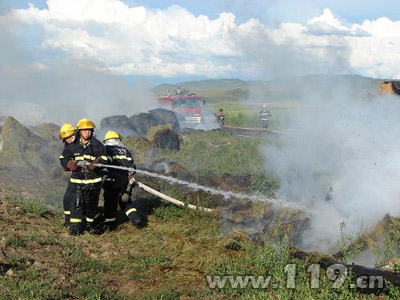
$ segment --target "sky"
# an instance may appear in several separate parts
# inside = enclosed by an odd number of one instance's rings
[[[338,74],[355,74],[377,78],[399,78],[400,52],[400,6],[393,0],[372,1],[374,0],[325,1],[311,0],[298,1],[290,0],[183,1],[157,0],[152,1],[116,0],[50,0],[44,1],[0,0],[0,29],[7,30],[15,39],[17,43],[31,53],[33,61],[25,67],[31,71],[34,64],[37,71],[55,68],[69,61],[80,62],[98,72],[108,73],[131,79],[146,79],[153,83],[209,78],[239,78],[247,80],[269,79],[319,73]]]

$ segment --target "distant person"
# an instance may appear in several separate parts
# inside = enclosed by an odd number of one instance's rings
[[[66,123],[60,128],[59,137],[62,142],[63,142],[64,146],[65,148],[75,140],[75,134],[76,130],[72,124]],[[69,182],[63,198],[63,204],[65,220],[64,226],[68,228],[70,224],[70,217],[71,211],[70,209],[71,197],[73,197],[73,193],[72,184]],[[60,155],[60,159],[64,158]]]
[[[105,178],[103,186],[104,192],[104,206],[105,228],[111,231],[117,228],[116,212],[117,214],[118,204],[131,222],[136,225],[139,226],[142,220],[131,199],[132,193],[132,188],[136,185],[133,176],[135,172],[130,172],[125,170],[121,170],[109,168]],[[105,146],[110,165],[126,167],[136,169],[132,154],[124,145],[121,140],[121,136],[116,131],[108,131],[105,135],[103,142]]]
[[[217,113],[216,116],[217,116],[217,120],[220,126],[223,127],[225,123],[225,116],[224,112],[222,108],[220,108]]]
[[[262,128],[265,132],[266,131],[269,125],[270,117],[271,119],[272,115],[270,111],[267,108],[266,104],[263,104],[262,106],[262,110],[260,111],[258,115],[261,121]]]

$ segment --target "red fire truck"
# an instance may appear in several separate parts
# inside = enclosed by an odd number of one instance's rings
[[[200,124],[202,120],[202,107],[205,103],[197,94],[178,88],[174,94],[170,94],[164,95],[158,97],[158,102],[160,106],[171,110],[175,112],[178,118],[188,124]]]

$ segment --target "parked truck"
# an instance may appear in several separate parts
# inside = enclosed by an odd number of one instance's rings
[[[162,95],[158,97],[158,103],[160,107],[166,108],[171,110],[175,112],[179,120],[187,124],[200,124],[202,121],[202,108],[204,104],[205,106],[205,101],[200,98],[197,94],[178,88],[174,93],[170,94]]]

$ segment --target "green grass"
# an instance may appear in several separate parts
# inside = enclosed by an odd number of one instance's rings
[[[176,151],[160,150],[158,153],[158,158],[168,158],[179,163],[195,176],[202,176],[214,172],[218,174],[245,174],[262,173],[263,167],[262,163],[263,157],[259,149],[261,142],[259,139],[251,139],[232,137],[230,134],[221,132],[200,132],[182,136],[183,143],[181,145],[181,151]]]
[[[166,207],[162,206],[154,209],[154,215],[157,219],[162,220],[169,221],[173,221],[177,220],[182,217],[187,213],[187,210],[182,208],[170,205]]]
[[[290,245],[287,238],[283,238],[277,243],[270,240],[264,240],[264,246],[259,246],[245,245],[246,249],[244,255],[237,259],[233,259],[226,255],[221,256],[214,266],[209,270],[209,274],[221,276],[251,275],[256,276],[271,276],[271,281],[269,287],[265,289],[255,288],[249,284],[247,287],[239,288],[235,288],[228,282],[225,287],[212,290],[214,295],[222,292],[231,296],[238,297],[242,299],[268,299],[273,298],[286,299],[373,299],[377,294],[361,295],[358,290],[350,285],[355,282],[352,281],[350,276],[346,276],[344,281],[339,288],[334,288],[335,276],[329,277],[324,269],[320,269],[320,276],[316,277],[318,282],[318,288],[311,288],[311,275],[308,262],[301,260],[291,258],[290,253]],[[397,299],[400,295],[400,291],[399,287],[394,287],[389,284],[384,290],[376,293],[380,295],[388,295],[392,299]],[[295,268],[293,288],[288,287],[288,265]]]
[[[124,224],[118,231],[100,236],[61,237],[56,219],[48,219],[32,214],[28,217],[15,218],[12,214],[7,222],[24,223],[29,230],[23,228],[5,235],[5,251],[13,253],[7,257],[5,263],[11,264],[14,276],[0,274],[0,299],[104,299],[108,300],[131,299],[176,299],[180,297],[188,297],[212,299],[220,297],[228,299],[354,299],[358,298],[371,299],[377,294],[392,299],[399,299],[400,289],[388,284],[382,292],[363,295],[350,286],[350,276],[339,289],[332,289],[333,280],[328,278],[325,270],[320,269],[319,289],[310,289],[310,279],[309,262],[292,258],[289,239],[290,229],[285,225],[277,225],[273,235],[264,238],[262,244],[254,244],[244,233],[234,232],[227,236],[221,235],[218,220],[212,215],[170,205],[164,205],[155,209],[154,214],[149,216],[149,227],[139,231],[129,224]],[[249,286],[245,288],[234,288],[228,284],[222,288],[210,289],[207,284],[206,275],[240,275],[271,276],[276,288],[259,289]],[[288,265],[296,264],[295,289],[287,288],[288,273],[284,269]],[[399,222],[395,220],[388,225],[391,243],[399,237]],[[225,245],[234,241],[241,245],[241,251],[226,250]],[[43,227],[46,223],[47,231],[35,230],[35,226]],[[134,290],[120,290],[127,284]],[[41,263],[37,265],[29,263],[32,259]],[[258,178],[258,184],[262,187],[263,178]],[[387,242],[388,251],[394,247]],[[60,213],[57,218],[63,218]],[[35,247],[34,254],[31,247]]]
[[[224,110],[226,116],[225,123],[227,126],[248,128],[261,128],[261,123],[259,119],[258,114],[261,109],[261,104],[241,103],[225,103],[209,104],[210,108],[216,113],[220,107]],[[282,102],[272,103],[268,105],[268,109],[272,112],[272,117],[269,126],[270,129],[275,130],[279,130],[285,127],[289,119],[289,113],[298,112],[299,114],[303,112],[304,106],[301,102],[293,101],[286,101],[288,102],[280,101]]]
[[[99,280],[99,273],[80,273],[76,275],[75,274],[74,279],[79,283],[76,290],[76,294],[83,297],[88,300],[122,300],[128,298],[118,296],[114,293],[107,291],[101,283],[101,279]]]
[[[15,277],[3,276],[0,279],[0,299],[48,299],[50,300],[65,299],[65,293],[52,284],[57,276],[39,270],[34,265],[25,270],[25,266],[19,266],[18,269],[13,270]]]
[[[26,247],[28,244],[25,238],[22,236],[18,234],[11,234],[13,235],[6,236],[4,242],[5,246],[8,247]]]
[[[266,195],[270,197],[273,197],[275,192],[279,189],[280,185],[279,181],[273,175],[269,174],[263,175],[265,174],[256,174],[251,177],[251,189],[253,192],[257,192]]]
[[[265,163],[265,159],[260,149],[262,143],[273,143],[274,141],[269,139],[265,140],[244,138],[231,136],[229,133],[219,132],[199,132],[182,136],[181,151],[160,150],[157,155],[157,159],[167,158],[180,164],[196,178],[198,179],[204,176],[229,174],[236,175],[251,174],[251,190],[254,192],[259,192],[272,197],[279,187],[279,183],[272,173],[266,171],[268,168]],[[175,191],[169,187],[168,194],[185,202],[187,200],[178,187]],[[208,201],[201,201],[205,203]]]
[[[45,215],[48,211],[47,207],[43,199],[41,198],[35,197],[31,199],[26,198],[22,197],[20,197],[16,199],[16,201],[24,213],[40,215]]]
[[[99,259],[95,259],[91,257],[84,253],[80,244],[75,244],[67,242],[63,246],[63,255],[69,264],[73,266],[83,272],[92,272],[99,273],[114,272],[119,272],[122,268],[121,264],[116,261],[107,261]]]

